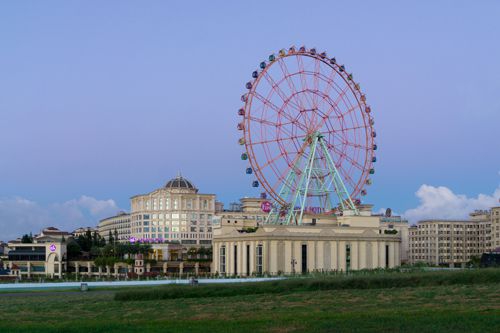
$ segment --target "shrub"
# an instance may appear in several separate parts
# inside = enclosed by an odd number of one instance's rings
[[[298,291],[312,291],[346,289],[373,289],[430,286],[461,284],[465,285],[485,283],[497,283],[500,279],[500,269],[482,269],[484,270],[461,271],[402,273],[396,273],[350,276],[330,276],[314,278],[295,278],[262,282],[220,285],[214,284],[201,285],[195,288],[185,285],[169,285],[143,290],[120,291],[115,294],[115,300],[125,301],[144,300],[152,300],[186,298],[223,297],[242,295],[269,294],[277,294]]]

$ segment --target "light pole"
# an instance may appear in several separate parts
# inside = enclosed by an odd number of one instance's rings
[[[291,262],[292,268],[292,274],[295,275],[295,266],[297,263],[296,259],[292,258]]]

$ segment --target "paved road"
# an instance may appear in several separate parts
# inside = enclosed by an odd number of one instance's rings
[[[81,293],[79,290],[82,282],[51,282],[47,283],[12,283],[0,284],[0,296],[25,294],[29,295],[38,294],[47,294],[47,291],[61,294],[64,293]],[[144,286],[154,286],[172,284],[181,284],[185,285],[190,283],[190,279],[178,279],[176,280],[160,280],[128,281],[96,282],[85,282],[89,288],[102,287],[121,287]],[[284,279],[282,278],[235,278],[233,279],[198,279],[198,284],[218,284],[237,283],[260,282]],[[66,291],[69,289],[73,289],[76,291]],[[58,292],[57,289],[64,289]],[[19,291],[17,292],[8,292],[10,291]],[[98,292],[94,290],[91,292]],[[112,290],[107,292],[113,292]]]
[[[53,296],[68,295],[72,295],[80,297],[86,293],[84,293],[80,291],[45,291],[39,292],[34,291],[30,292],[26,292],[8,293],[0,293],[0,299],[3,297],[23,297],[44,296]],[[94,290],[90,292],[93,294],[112,294],[116,291],[108,290]]]

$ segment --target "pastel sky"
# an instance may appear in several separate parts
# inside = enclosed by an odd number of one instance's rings
[[[377,171],[366,201],[374,203],[377,210],[389,207],[414,221],[427,217],[465,217],[469,210],[497,205],[500,197],[500,1],[492,1],[139,1],[2,1],[0,8],[0,241],[50,225],[69,230],[82,225],[96,225],[99,219],[122,209],[128,210],[130,196],[158,188],[180,171],[203,192],[214,193],[226,204],[244,196],[258,195],[244,171],[236,126],[241,95],[252,71],[271,53],[292,45],[314,47],[326,51],[352,71],[366,93],[376,120],[378,151]]]

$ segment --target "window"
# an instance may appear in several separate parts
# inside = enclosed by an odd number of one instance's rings
[[[385,248],[385,267],[388,268],[389,266],[389,245],[386,245]]]
[[[346,244],[345,248],[346,254],[345,258],[346,262],[346,271],[349,271],[351,267],[350,268],[351,260],[351,251],[350,244]]]
[[[226,273],[226,249],[225,245],[222,245],[220,248],[219,260],[220,262],[220,273]]]
[[[302,258],[301,265],[301,272],[303,273],[307,273],[307,244],[302,244],[301,249],[301,260]]]
[[[257,274],[262,274],[263,272],[263,245],[259,244],[256,248],[256,264]]]
[[[234,245],[233,255],[234,261],[234,275],[237,275],[238,273],[238,268],[237,270],[238,262],[237,245]]]
[[[246,248],[246,274],[249,275],[250,275],[250,245],[247,245]]]
[[[178,209],[178,201],[179,200],[175,199],[173,201],[173,209],[176,210]]]

